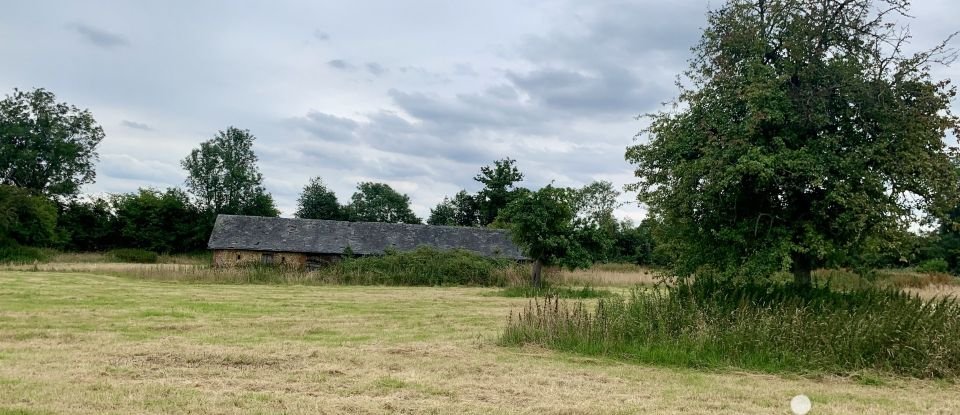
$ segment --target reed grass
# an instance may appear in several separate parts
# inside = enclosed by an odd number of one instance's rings
[[[707,280],[653,290],[634,289],[628,297],[601,298],[591,310],[583,303],[551,298],[533,300],[519,313],[512,316],[500,340],[505,345],[536,344],[555,349],[591,355],[603,355],[645,363],[690,367],[730,367],[771,372],[816,372],[845,375],[865,371],[875,371],[921,378],[956,378],[960,373],[960,306],[953,297],[928,300],[898,290],[878,288],[841,292],[825,287],[798,290],[788,285],[725,287]]]

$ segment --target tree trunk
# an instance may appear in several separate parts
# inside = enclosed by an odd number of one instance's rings
[[[537,258],[532,265],[532,286],[537,288],[541,287],[542,262]]]
[[[808,288],[812,286],[812,279],[811,274],[812,262],[808,256],[803,254],[794,254],[792,257],[791,271],[794,277],[794,283],[796,287]]]

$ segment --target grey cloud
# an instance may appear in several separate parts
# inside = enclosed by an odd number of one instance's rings
[[[459,63],[454,66],[453,73],[456,75],[462,76],[475,77],[480,76],[473,68],[470,64],[464,63]]]
[[[318,40],[323,41],[327,41],[330,39],[330,35],[327,33],[319,29],[315,29],[313,33],[313,37]]]
[[[340,59],[334,59],[327,62],[327,65],[338,70],[349,71],[356,69],[354,65],[344,60]]]
[[[518,47],[520,56],[533,62],[544,64],[563,62],[583,66],[593,63],[629,65],[633,63],[647,61],[665,53],[671,62],[683,64],[683,60],[689,49],[698,41],[709,7],[707,3],[692,1],[687,2],[637,1],[627,2],[603,0],[575,5],[577,18],[566,24],[558,24],[558,31],[527,37]]]
[[[492,155],[483,137],[463,130],[459,131],[429,122],[411,123],[393,113],[383,112],[370,116],[370,123],[366,124],[359,133],[363,142],[382,151],[432,160],[447,160],[458,163],[475,163],[488,160]]]
[[[183,172],[178,166],[155,160],[144,160],[125,154],[102,154],[97,169],[98,174],[118,179],[133,180],[139,180],[151,183],[170,183],[172,178],[176,178],[175,182],[181,181],[184,176]]]
[[[421,79],[429,82],[442,84],[450,82],[450,78],[445,74],[438,72],[429,70],[425,68],[417,66],[403,66],[398,69],[400,73]]]
[[[365,65],[368,72],[375,76],[380,76],[386,73],[387,69],[381,65],[375,62],[370,62]]]
[[[120,124],[126,127],[146,131],[153,131],[152,127],[144,123],[137,122],[128,120],[123,120]]]
[[[519,57],[533,64],[534,68],[527,71],[507,70],[506,75],[517,87],[548,107],[567,112],[574,111],[589,115],[622,117],[651,110],[674,95],[673,84],[675,75],[684,69],[689,48],[696,43],[701,32],[698,28],[703,23],[707,5],[697,2],[635,2],[599,1],[587,7],[577,5],[579,18],[555,32],[528,37],[517,46]]]
[[[397,156],[424,158],[435,160],[451,160],[457,162],[476,162],[489,159],[490,154],[484,147],[484,142],[469,136],[466,131],[455,132],[456,129],[433,122],[422,122],[414,124],[391,112],[382,111],[367,115],[368,120],[360,122],[319,112],[310,112],[306,116],[287,119],[286,124],[309,134],[310,140],[296,145],[298,152],[314,158],[321,165],[337,165],[348,168],[358,167],[354,164],[345,165],[337,161],[352,154],[354,159],[359,157],[353,148],[368,148]],[[403,171],[409,174],[412,167],[401,169],[395,165],[386,170],[397,172]],[[379,164],[367,165],[364,161],[359,167],[381,168]],[[344,150],[340,144],[349,144],[351,149]],[[422,165],[417,171],[424,172]]]
[[[389,94],[396,105],[413,117],[433,125],[440,131],[514,127],[520,129],[535,127],[544,119],[544,114],[536,108],[521,101],[518,95],[509,93],[508,86],[500,85],[479,93],[469,94],[459,94],[451,99],[420,93],[409,93],[391,89]]]
[[[669,92],[664,88],[647,84],[640,79],[640,75],[620,67],[595,68],[592,73],[559,69],[544,68],[526,73],[507,72],[507,76],[516,86],[547,106],[561,110],[586,114],[611,113],[617,114],[634,113],[661,101]]]
[[[87,41],[97,46],[104,48],[112,48],[129,45],[129,41],[124,36],[106,31],[83,23],[76,23],[69,26],[69,27]]]
[[[356,121],[349,119],[315,111],[312,111],[302,117],[297,117],[287,120],[288,124],[306,131],[318,138],[328,141],[342,142],[353,140],[355,132],[359,125]]]

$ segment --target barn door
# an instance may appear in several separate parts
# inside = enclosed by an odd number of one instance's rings
[[[273,265],[274,263],[274,255],[271,253],[263,253],[261,259],[261,263],[264,265]]]

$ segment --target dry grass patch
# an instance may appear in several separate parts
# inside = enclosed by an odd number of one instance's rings
[[[571,271],[564,269],[551,271],[548,277],[552,282],[563,285],[588,286],[601,287],[605,286],[612,287],[630,287],[638,285],[651,285],[657,282],[658,275],[656,271],[650,268],[627,264],[598,264],[590,268]]]
[[[538,347],[504,348],[493,345],[510,312],[521,308],[527,300],[489,296],[496,289],[184,284],[120,278],[93,273],[0,272],[0,413],[22,410],[28,413],[354,413],[704,413],[788,413],[788,399],[801,392],[812,396],[816,413],[960,413],[960,387],[952,384],[883,378],[880,386],[865,385],[856,379],[786,377],[722,371],[714,372],[650,367],[548,351]]]
[[[914,288],[912,287],[903,289],[907,292],[917,294],[923,298],[930,299],[936,298],[951,297],[960,298],[960,285],[949,284],[951,285],[930,285],[920,288]]]

